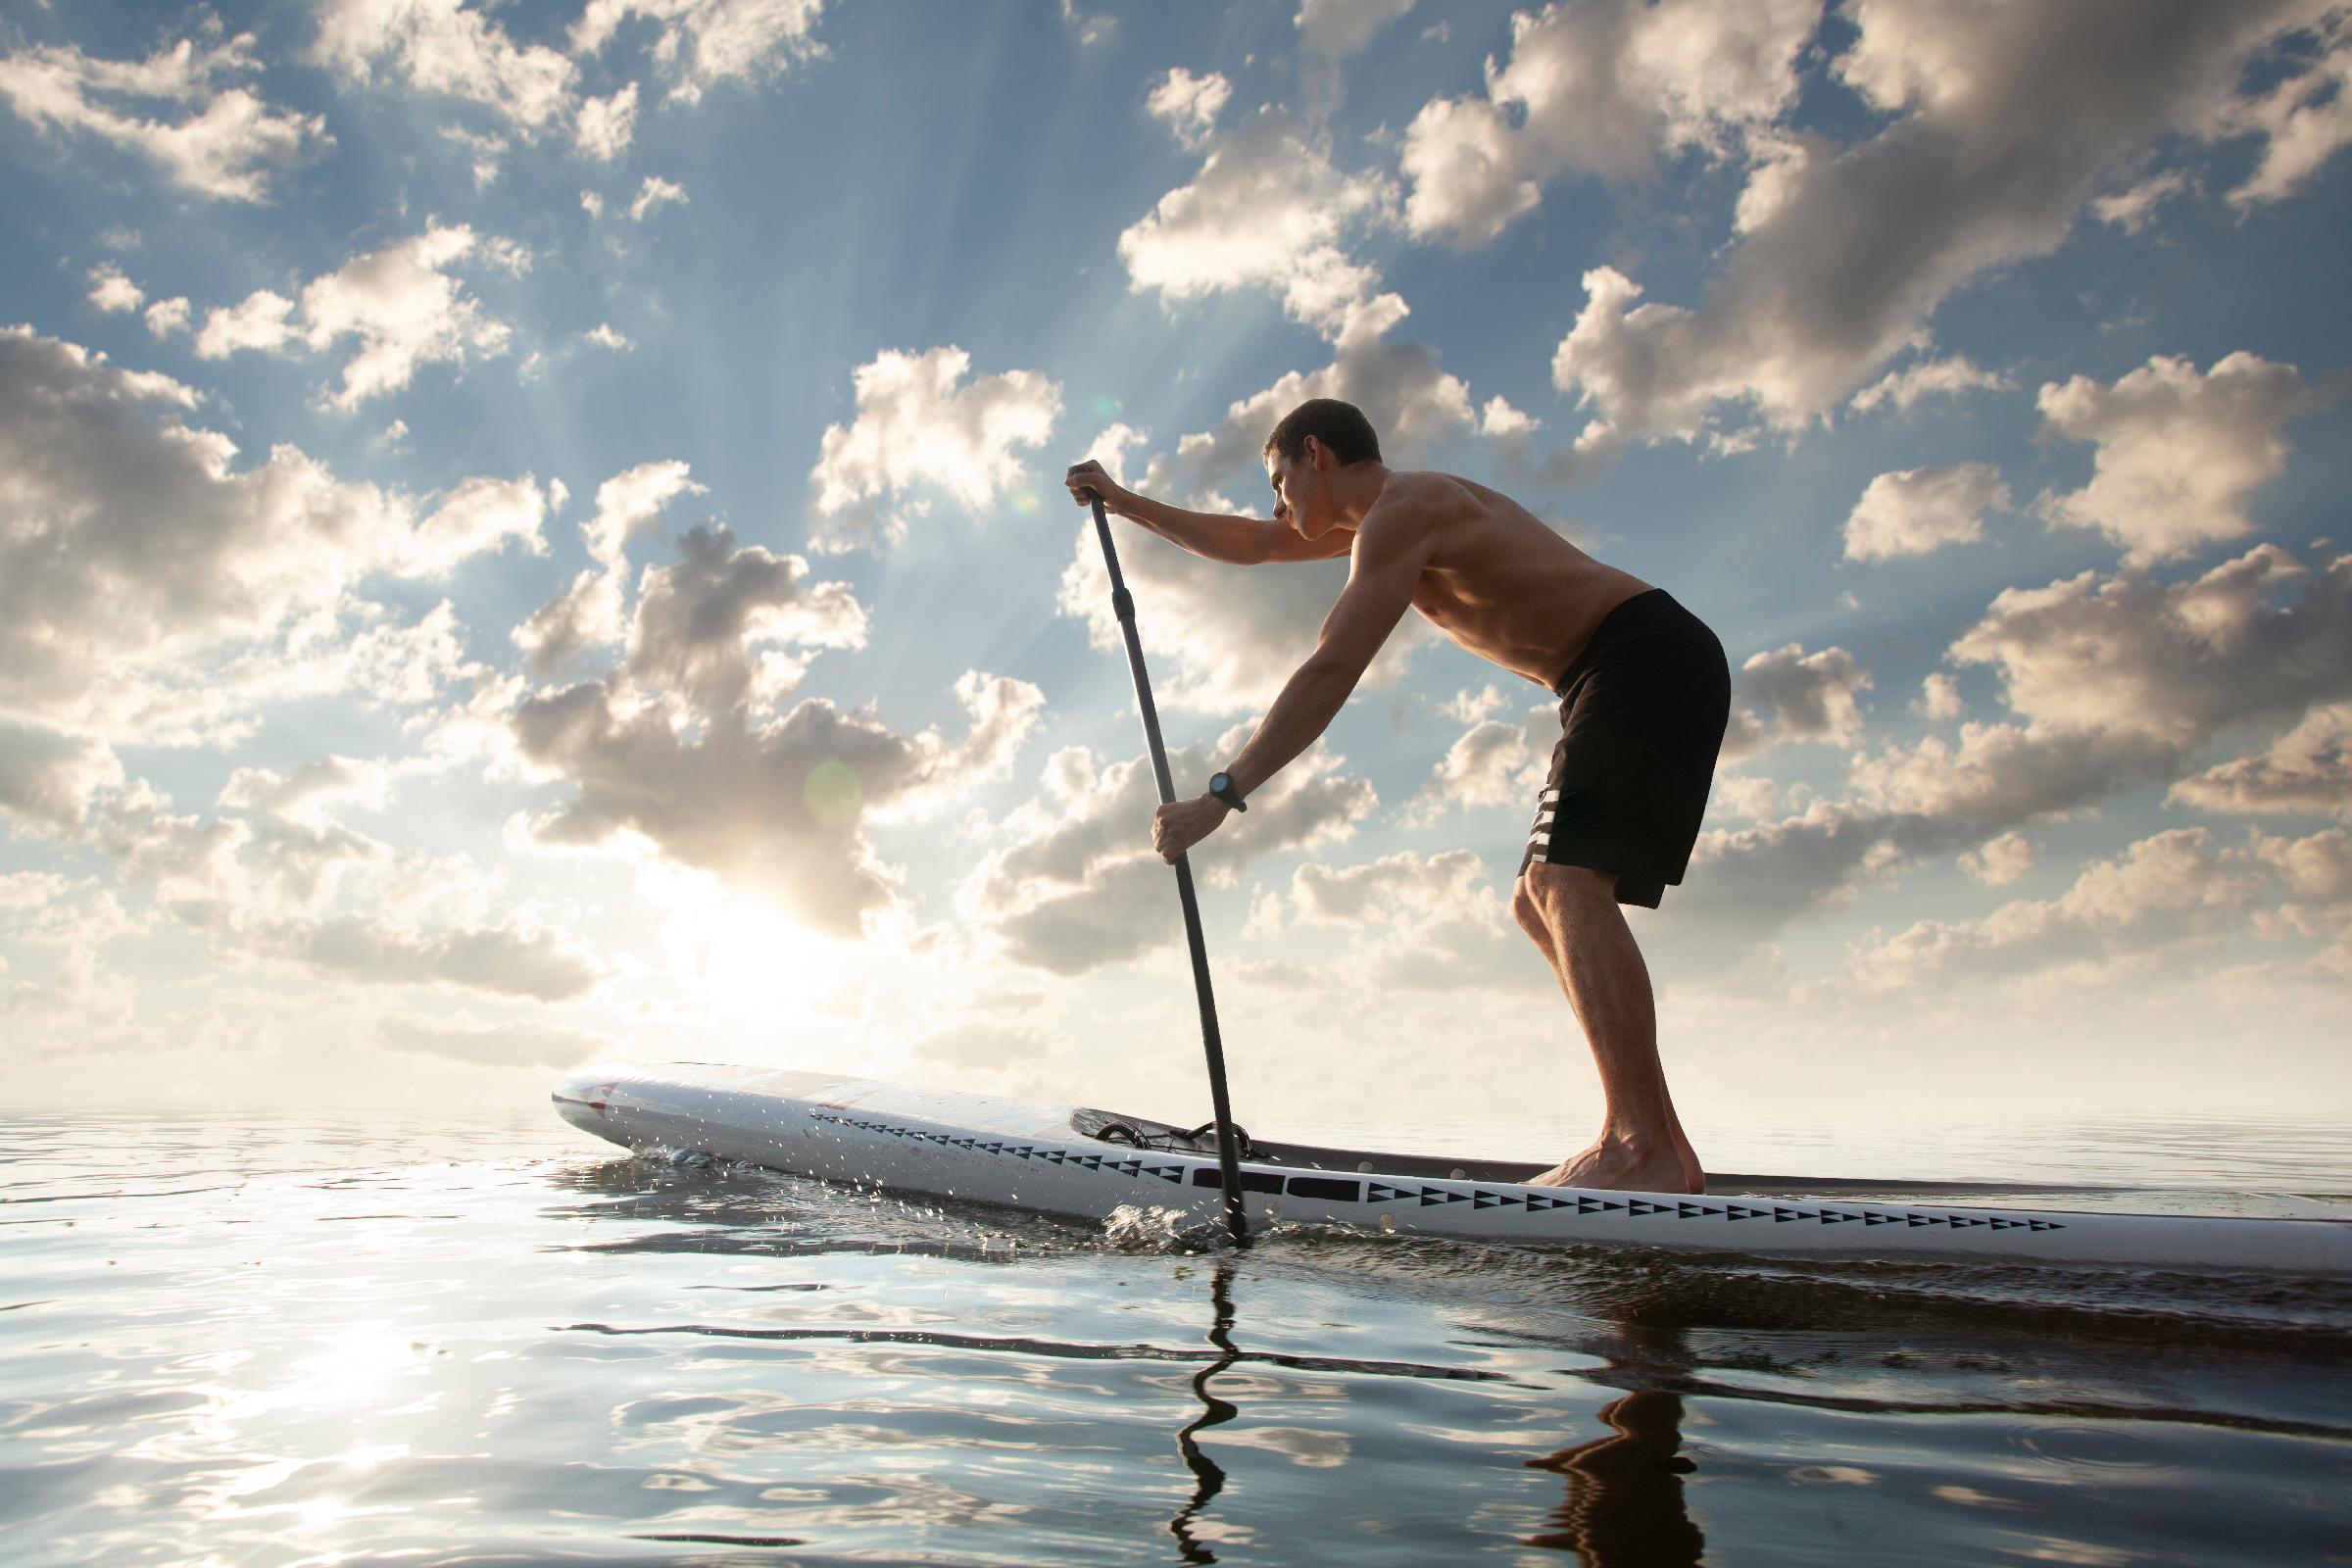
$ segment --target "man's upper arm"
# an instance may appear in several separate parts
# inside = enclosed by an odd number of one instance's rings
[[[1366,669],[1410,606],[1432,543],[1430,523],[1415,508],[1391,507],[1386,513],[1378,503],[1353,536],[1349,579],[1323,625],[1315,659],[1345,669],[1352,681]]]
[[[1354,535],[1347,530],[1333,529],[1317,540],[1306,540],[1287,524],[1267,521],[1257,523],[1256,547],[1258,564],[1291,564],[1339,559],[1349,554]]]

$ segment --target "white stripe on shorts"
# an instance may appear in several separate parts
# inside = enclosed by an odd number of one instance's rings
[[[1531,828],[1529,843],[1531,847],[1547,849],[1560,792],[1556,789],[1545,789],[1540,793],[1538,810]]]

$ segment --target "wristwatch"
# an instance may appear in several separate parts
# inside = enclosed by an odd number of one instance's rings
[[[1246,811],[1247,808],[1241,793],[1228,772],[1220,771],[1212,775],[1207,793],[1236,811]]]

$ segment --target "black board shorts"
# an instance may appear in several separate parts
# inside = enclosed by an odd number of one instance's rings
[[[1557,686],[1563,728],[1539,804],[1521,872],[1537,860],[1615,873],[1618,904],[1658,907],[1665,886],[1681,884],[1698,833],[1729,714],[1731,681],[1727,658],[1715,633],[1661,589],[1629,598],[1610,612]]]

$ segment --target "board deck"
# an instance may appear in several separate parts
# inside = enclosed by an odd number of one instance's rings
[[[1251,1225],[1309,1223],[1439,1236],[1824,1257],[1939,1257],[2352,1275],[2352,1220],[2132,1213],[2003,1203],[1998,1185],[1711,1175],[1703,1197],[1527,1186],[1543,1167],[1521,1162],[1438,1158],[1256,1141],[1241,1164]],[[586,1067],[564,1076],[552,1096],[558,1112],[574,1125],[623,1147],[699,1151],[794,1174],[1102,1220],[1122,1208],[1166,1210],[1175,1224],[1219,1222],[1222,1186],[1213,1139],[1193,1142],[1169,1124],[1062,1104],[901,1086],[848,1075],[691,1063]],[[2059,1189],[2015,1189],[2046,1200]],[[1958,1195],[1996,1201],[1942,1202]]]

